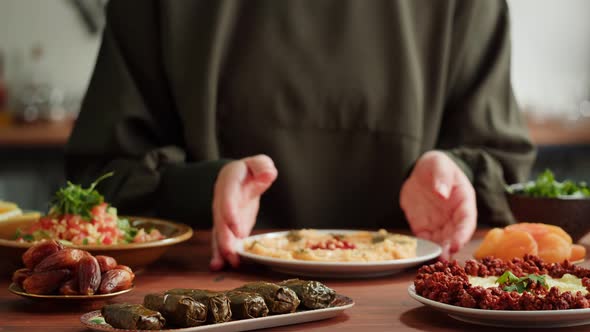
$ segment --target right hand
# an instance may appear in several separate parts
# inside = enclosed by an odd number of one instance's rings
[[[231,162],[222,168],[215,183],[213,203],[212,258],[210,264],[210,270],[221,270],[227,261],[234,267],[239,266],[239,259],[234,246],[235,240],[247,237],[250,233],[255,224],[261,196],[272,184],[276,179],[278,172],[271,158],[265,155],[258,155]]]

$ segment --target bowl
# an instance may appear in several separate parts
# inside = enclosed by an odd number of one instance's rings
[[[514,192],[523,187],[523,184],[514,184],[508,187],[507,198],[512,214],[517,222],[545,223],[561,227],[571,236],[575,243],[590,232],[590,198],[542,198],[532,197]]]
[[[88,251],[94,255],[103,255],[110,256],[116,259],[119,264],[127,265],[134,270],[142,268],[154,262],[158,259],[167,251],[170,246],[189,240],[193,234],[192,228],[187,225],[154,218],[121,216],[121,218],[126,218],[136,227],[153,227],[159,230],[166,238],[160,240],[142,243],[119,244],[113,245],[74,245],[69,247],[82,249]],[[12,240],[17,229],[26,227],[36,220],[28,220],[9,220],[0,223],[0,255],[3,259],[0,262],[0,270],[3,273],[11,273],[22,266],[22,255],[33,243],[23,243]]]

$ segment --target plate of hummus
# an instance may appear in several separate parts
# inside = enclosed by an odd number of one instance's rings
[[[366,278],[383,276],[393,274],[436,258],[440,255],[442,250],[440,246],[432,242],[414,237],[380,230],[376,232],[357,230],[328,229],[328,230],[303,229],[269,233],[251,236],[237,242],[236,251],[245,260],[265,265],[278,272],[301,276],[331,278]]]

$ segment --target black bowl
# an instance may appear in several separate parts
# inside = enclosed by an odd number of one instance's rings
[[[507,192],[507,198],[511,211],[517,222],[545,223],[561,227],[571,236],[575,243],[590,232],[590,199],[586,198],[539,198],[527,196],[523,194]],[[522,186],[522,184],[510,185],[509,189],[516,190]]]

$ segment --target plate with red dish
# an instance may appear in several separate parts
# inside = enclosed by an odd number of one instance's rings
[[[414,283],[407,288],[410,297],[431,308],[445,313],[457,320],[479,325],[516,328],[553,328],[585,325],[590,324],[590,313],[589,270],[566,261],[562,263],[545,263],[536,256],[527,255],[522,258],[516,258],[509,261],[488,257],[481,260],[468,260],[463,267],[456,262],[439,262],[421,267],[418,271]]]

